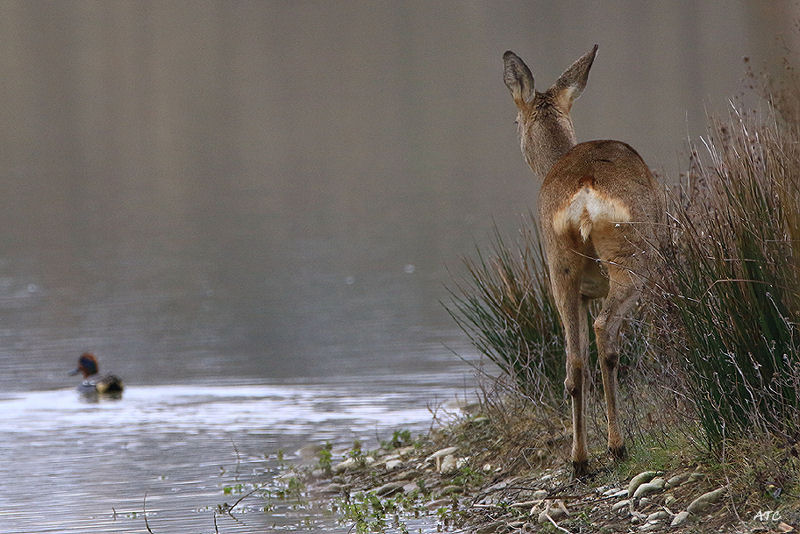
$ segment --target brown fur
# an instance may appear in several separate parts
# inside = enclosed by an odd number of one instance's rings
[[[585,86],[597,50],[596,46],[580,58],[544,93],[535,92],[530,71],[522,60],[509,50],[504,56],[504,79],[518,108],[518,128],[523,156],[535,174],[543,178],[539,199],[539,212],[553,294],[564,327],[566,339],[566,388],[572,399],[573,427],[572,461],[575,474],[580,476],[586,473],[588,462],[585,415],[585,403],[588,372],[588,337],[587,304],[590,299],[605,298],[601,311],[594,322],[605,396],[608,425],[608,447],[615,457],[624,457],[625,449],[617,418],[617,383],[618,335],[621,324],[638,299],[652,263],[652,246],[655,241],[655,223],[659,220],[658,185],[643,160],[632,147],[619,141],[603,140],[577,144],[569,111]]]

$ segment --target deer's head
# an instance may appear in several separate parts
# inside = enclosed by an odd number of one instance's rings
[[[522,154],[534,173],[543,178],[555,162],[573,147],[576,143],[574,128],[570,115],[572,104],[581,94],[586,84],[589,72],[597,51],[597,44],[592,49],[572,64],[549,89],[541,93],[534,90],[534,80],[530,70],[523,60],[510,50],[504,54],[504,80],[518,109],[517,123]]]

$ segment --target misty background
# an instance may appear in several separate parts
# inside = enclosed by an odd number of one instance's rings
[[[439,304],[462,258],[490,237],[494,220],[505,235],[514,235],[522,216],[534,209],[538,183],[520,157],[514,124],[515,109],[502,80],[502,52],[511,48],[527,61],[542,91],[573,61],[597,42],[600,48],[585,93],[572,109],[578,139],[613,138],[631,143],[659,175],[673,182],[687,165],[685,141],[703,133],[707,110],[725,110],[728,98],[742,91],[746,55],[755,69],[779,70],[796,9],[789,2],[647,2],[614,0],[601,2],[412,2],[4,1],[0,3],[0,287],[0,390],[53,389],[72,383],[62,375],[85,349],[98,353],[102,371],[114,371],[131,384],[230,380],[301,381],[318,377],[464,371],[452,350],[471,358],[473,351]]]

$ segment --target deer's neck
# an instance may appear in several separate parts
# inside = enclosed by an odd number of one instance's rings
[[[545,106],[536,109],[536,114],[530,116],[520,113],[517,121],[519,130],[521,150],[526,161],[536,175],[544,179],[555,164],[577,144],[573,125],[571,119],[568,115],[557,112],[553,106]]]
[[[552,135],[533,140],[528,140],[528,143],[523,142],[522,150],[528,164],[535,174],[543,180],[554,165],[576,145],[576,140],[573,132],[561,130]]]

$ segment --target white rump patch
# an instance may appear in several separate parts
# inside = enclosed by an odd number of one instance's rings
[[[626,205],[618,199],[606,197],[588,185],[573,195],[566,205],[555,214],[553,220],[553,226],[556,234],[563,234],[572,229],[578,229],[583,240],[588,240],[594,225],[602,223],[617,223],[630,222],[630,213]]]

